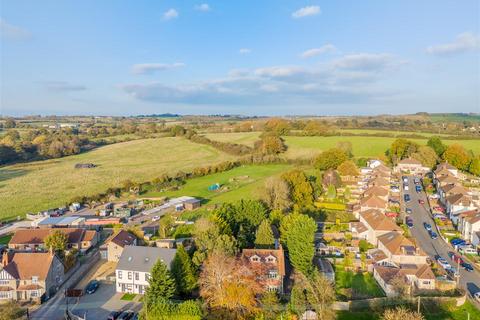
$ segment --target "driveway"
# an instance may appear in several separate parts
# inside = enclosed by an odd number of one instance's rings
[[[42,312],[41,308],[34,313],[31,317],[31,319],[38,320],[64,320],[64,313],[68,304],[68,309],[76,315],[82,316],[87,315],[87,319],[106,319],[109,313],[114,310],[129,310],[139,311],[141,308],[141,303],[139,302],[121,300],[122,294],[116,293],[114,283],[101,281],[98,290],[93,294],[89,295],[85,295],[79,298],[65,298],[60,293],[55,296],[57,300],[54,308],[50,308]],[[135,300],[139,300],[138,295]]]
[[[427,232],[423,226],[423,223],[426,222],[433,226],[432,228],[436,229],[436,225],[431,216],[429,209],[428,201],[424,191],[417,193],[415,190],[414,178],[410,176],[408,177],[409,187],[409,191],[405,192],[402,187],[402,195],[401,200],[404,205],[412,210],[412,214],[410,216],[414,222],[414,227],[410,229],[412,236],[416,239],[417,243],[431,258],[434,262],[434,256],[439,255],[444,258],[453,266],[458,270],[457,264],[448,257],[448,251],[454,251],[452,247],[439,237],[435,240],[431,239]],[[468,272],[460,268],[460,273],[459,286],[464,289],[470,289],[474,286],[480,287],[480,275],[478,271]],[[407,192],[411,198],[410,202],[404,204],[403,196]],[[421,199],[424,200],[425,204],[421,204],[417,201]],[[480,304],[476,303],[477,307],[480,307]],[[439,234],[438,230],[435,231]]]

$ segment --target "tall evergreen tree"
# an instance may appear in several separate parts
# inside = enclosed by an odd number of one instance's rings
[[[271,227],[270,222],[266,219],[262,221],[262,222],[257,230],[256,234],[255,243],[255,247],[260,248],[269,248],[273,246],[275,241],[273,233]]]
[[[161,261],[157,260],[152,269],[150,279],[148,280],[149,286],[146,291],[146,303],[150,305],[150,304],[154,304],[158,301],[171,298],[175,292],[175,281],[172,277],[165,264]]]
[[[190,257],[184,247],[181,244],[177,249],[175,257],[172,264],[172,268],[171,272],[176,282],[177,292],[181,295],[185,296],[190,294],[196,288],[197,284],[195,269]]]

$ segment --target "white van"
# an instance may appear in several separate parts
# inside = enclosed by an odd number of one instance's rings
[[[463,254],[476,254],[478,253],[476,249],[469,247],[464,247],[460,248],[459,252]]]

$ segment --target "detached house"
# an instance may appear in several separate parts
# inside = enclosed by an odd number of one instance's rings
[[[401,233],[402,229],[390,218],[386,217],[383,213],[377,210],[367,210],[367,211],[360,213],[359,220],[362,225],[356,224],[352,224],[351,227],[354,227],[357,232],[361,230],[361,237],[365,239],[374,245],[377,245],[379,236],[392,232],[397,233]],[[365,227],[367,230],[366,232],[364,229]]]
[[[401,233],[397,232],[389,232],[378,237],[378,249],[382,250],[388,258],[388,265],[393,266],[399,266],[403,264],[409,264],[418,265],[427,263],[427,255],[419,248],[414,245],[411,241],[404,237]]]
[[[277,292],[281,294],[284,292],[284,278],[286,274],[284,252],[282,246],[278,245],[277,249],[243,249],[241,255],[242,258],[249,264],[253,266],[260,265],[264,271],[263,279],[265,282],[266,290]]]
[[[463,194],[455,194],[450,196],[446,197],[445,201],[446,205],[446,212],[449,217],[456,223],[457,222],[455,217],[460,213],[466,211],[473,210],[477,208],[470,196]]]
[[[459,176],[458,175],[458,169],[447,162],[442,162],[444,163],[439,164],[434,172],[435,176],[435,177],[439,177],[443,175],[452,175],[455,177]]]
[[[418,160],[411,158],[407,158],[402,160],[396,165],[395,171],[400,172],[409,172],[415,174],[424,174],[431,170],[427,167],[423,166],[421,162]]]
[[[383,211],[385,211],[387,207],[388,201],[381,198],[373,194],[369,196],[361,199],[360,202],[360,211],[364,211],[372,209]]]
[[[151,274],[151,270],[156,262],[159,260],[163,262],[169,270],[176,253],[176,249],[171,249],[151,247],[135,246],[126,246],[123,251],[117,265],[116,272],[116,291],[120,293],[127,293],[144,294],[146,289],[149,285],[149,281]]]
[[[466,215],[462,214],[459,216],[461,217],[458,222],[458,228],[462,234],[462,238],[472,243],[476,242],[475,239],[476,233],[480,231],[480,211],[472,211],[471,213]]]
[[[387,267],[379,265],[375,265],[373,268],[373,273],[374,277],[385,292],[388,297],[394,297],[398,295],[393,284],[395,278],[400,278],[410,285],[411,285],[420,290],[434,290],[436,284],[434,275],[430,267],[426,263],[421,265],[403,265],[398,268],[396,267]]]
[[[2,263],[0,267],[0,300],[33,301],[40,302],[43,296],[48,298],[55,293],[64,280],[64,266],[57,256],[48,252],[43,253],[37,252],[26,253],[16,252],[4,252],[2,258]]]
[[[108,261],[118,262],[121,256],[123,251],[126,246],[133,246],[137,245],[137,238],[126,230],[121,230],[118,232],[113,234],[105,241],[105,245],[102,248],[102,252],[106,253],[106,255],[104,254],[103,258],[107,258]]]

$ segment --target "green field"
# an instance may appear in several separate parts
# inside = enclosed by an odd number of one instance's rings
[[[395,136],[402,135],[409,135],[413,134],[423,136],[427,138],[431,137],[432,136],[440,136],[438,137],[447,136],[452,136],[449,134],[441,134],[443,133],[438,134],[422,132],[408,131],[397,131],[374,129],[341,129],[340,132],[344,132],[356,134],[391,134]]]
[[[164,173],[173,174],[178,171],[234,159],[234,157],[221,152],[211,147],[194,143],[182,138],[159,138],[138,140],[104,146],[89,152],[64,158],[13,165],[0,168],[0,218],[4,219],[63,205],[76,196],[90,195],[105,191],[108,187],[120,186],[122,181],[129,179],[140,182],[150,180]],[[95,163],[98,167],[90,169],[74,169],[75,163]]]
[[[265,178],[279,174],[292,167],[288,165],[278,164],[269,164],[267,165],[252,165],[239,167],[228,171],[191,179],[178,190],[161,192],[153,191],[148,192],[141,196],[150,197],[158,197],[163,196],[170,197],[174,197],[186,195],[205,199],[210,203],[219,203],[235,201],[243,199],[253,199],[258,198],[259,194],[258,189],[263,186]],[[219,191],[209,191],[208,186],[217,183],[225,187]]]
[[[375,157],[385,153],[385,152],[396,138],[384,137],[371,137],[353,136],[347,137],[343,136],[321,137],[308,137],[286,136],[285,139],[288,149],[285,154],[287,158],[309,158],[329,148],[335,147],[336,143],[340,141],[350,141],[352,144],[354,157]],[[462,145],[468,150],[473,150],[476,154],[480,154],[480,140],[444,140],[445,145],[446,144],[458,143]],[[420,144],[426,144],[427,139],[409,139]]]
[[[383,291],[374,278],[372,274],[367,272],[363,273],[355,273],[352,271],[347,271],[340,265],[335,265],[335,280],[337,295],[350,299],[357,299],[359,298],[364,299],[368,298],[381,297],[385,296]]]
[[[237,133],[217,133],[205,134],[206,137],[214,141],[227,142],[247,145],[253,147],[255,141],[259,140],[259,135],[260,137],[261,132],[239,132]]]

